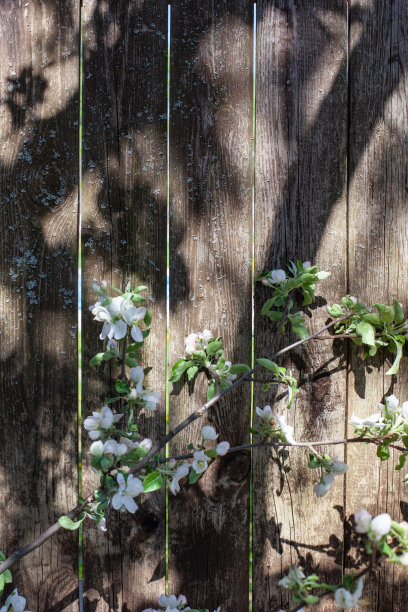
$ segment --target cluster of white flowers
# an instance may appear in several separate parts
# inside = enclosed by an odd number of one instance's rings
[[[408,401],[403,402],[401,406],[399,406],[399,401],[395,395],[390,395],[385,400],[385,405],[381,403],[379,404],[380,412],[375,413],[363,419],[353,415],[350,420],[349,423],[357,428],[371,427],[381,429],[386,425],[385,420],[390,420],[393,415],[400,417],[401,424],[404,421],[408,422]]]
[[[161,609],[157,609],[149,608],[142,611],[145,612],[163,612],[163,608],[167,612],[177,612],[180,610],[186,611],[191,609],[187,604],[186,596],[182,595],[177,596],[175,595],[171,595],[167,596],[163,594],[159,597],[158,602]],[[220,606],[213,612],[221,612]]]
[[[123,414],[114,414],[108,406],[104,406],[100,412],[96,411],[92,411],[92,416],[87,417],[84,422],[84,428],[88,431],[89,439],[96,440],[104,434],[108,433],[115,422],[116,424],[123,416]]]
[[[102,331],[100,335],[100,339],[104,340],[105,338],[119,340],[123,339],[126,335],[129,327],[131,331],[131,336],[135,342],[143,342],[143,337],[142,332],[139,326],[142,322],[146,315],[146,308],[134,306],[130,295],[123,295],[112,298],[109,297],[106,290],[106,283],[102,283],[102,288],[95,284],[92,288],[103,298],[90,307],[95,320],[103,323]],[[126,290],[129,291],[129,284]]]
[[[0,607],[0,612],[30,612],[25,610],[26,603],[26,599],[22,596],[18,595],[18,591],[16,588],[7,599],[4,606]]]
[[[348,468],[347,464],[343,462],[338,460],[336,455],[327,466],[319,482],[314,486],[314,491],[317,497],[323,497],[328,491],[334,479],[334,476],[338,476],[343,475],[347,472]]]
[[[185,339],[185,351],[186,355],[191,356],[194,352],[206,349],[210,341],[213,337],[212,331],[205,329],[200,333],[192,333],[188,335]]]
[[[286,423],[285,417],[274,413],[270,405],[266,405],[263,409],[256,407],[256,414],[262,419],[261,428],[261,432],[266,435],[279,435],[282,441],[292,445],[297,444],[293,436],[294,428]],[[275,428],[275,420],[279,426]]]
[[[222,456],[226,454],[230,447],[229,443],[225,441],[218,443],[216,447],[210,451],[204,451],[204,445],[206,441],[213,441],[217,439],[218,435],[213,427],[209,426],[204,426],[201,433],[202,437],[202,445],[193,447],[195,451],[193,454],[193,462],[191,463],[185,462],[178,466],[173,474],[173,477],[170,484],[170,490],[175,496],[180,490],[180,480],[188,475],[191,468],[194,470],[197,475],[205,472],[212,457],[207,452],[212,453],[213,456]],[[176,466],[177,462],[174,461],[168,465],[171,468]]]
[[[355,531],[358,533],[363,534],[367,533],[371,541],[375,543],[379,542],[383,536],[388,535],[391,529],[391,518],[389,514],[385,513],[378,515],[374,518],[372,516],[369,512],[364,509],[360,509],[354,514],[355,526]]]
[[[343,587],[339,588],[335,591],[334,598],[337,605],[339,606],[340,610],[348,610],[354,608],[358,608],[359,600],[361,596],[363,589],[363,577],[360,577],[357,582],[357,586],[354,592],[351,592]]]

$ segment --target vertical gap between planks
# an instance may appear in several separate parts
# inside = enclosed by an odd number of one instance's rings
[[[349,247],[349,221],[350,217],[349,202],[350,176],[350,129],[351,123],[350,119],[351,115],[350,82],[350,0],[346,0],[346,83],[347,115],[346,138],[346,162],[345,166],[346,170],[345,180],[346,200],[346,242],[345,249],[346,271],[346,292],[349,293],[350,289],[350,277],[349,264],[350,260]],[[347,437],[348,411],[349,396],[348,398],[349,384],[350,352],[350,343],[346,342],[346,365],[345,388],[345,411],[344,434],[345,440]],[[343,537],[343,547],[346,536],[347,496],[347,473],[344,480],[343,499],[344,516]],[[346,567],[345,554],[343,554],[342,563],[342,571],[344,576]],[[344,460],[347,464],[348,459],[347,454],[347,443],[344,448]]]
[[[252,111],[252,168],[251,185],[252,193],[251,212],[252,216],[251,223],[251,305],[252,312],[251,321],[251,368],[253,368],[255,363],[254,358],[255,311],[254,304],[255,278],[255,141],[256,101],[256,20],[257,17],[256,10],[257,5],[254,2],[253,9],[253,64],[252,68],[253,72]],[[250,482],[250,491],[249,538],[249,612],[252,612],[253,560],[253,477],[252,468],[253,450],[251,449],[250,453],[251,459]],[[250,411],[251,409],[250,423],[251,429],[253,425],[254,391],[254,383],[251,381],[250,402]],[[250,431],[250,442],[252,445],[253,439],[252,434]]]
[[[82,496],[82,440],[81,436],[82,430],[82,258],[81,243],[82,221],[82,140],[82,113],[83,93],[82,89],[83,71],[83,21],[82,0],[80,3],[80,14],[79,63],[79,105],[78,162],[79,166],[78,171],[78,249],[77,258],[78,262],[77,266],[77,299],[78,353],[77,357],[78,363],[78,394],[77,417],[77,428],[78,444],[77,448],[78,458],[78,503]],[[81,524],[78,531],[78,583],[79,593],[78,597],[79,607],[79,612],[83,612],[83,533]]]
[[[165,433],[168,434],[169,428],[169,345],[170,323],[170,275],[169,271],[170,255],[170,51],[171,29],[171,5],[168,3],[167,36],[167,133],[167,187],[166,230],[166,365],[165,369],[166,375],[166,405],[165,409],[166,413],[166,426]],[[165,591],[168,595],[168,544],[169,540],[168,517],[168,488],[166,485],[166,523],[165,546]],[[165,452],[166,459],[169,456],[169,447],[166,443]]]

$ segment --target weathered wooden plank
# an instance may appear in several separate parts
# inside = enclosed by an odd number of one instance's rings
[[[100,350],[99,324],[92,322],[86,306],[95,302],[91,283],[103,280],[123,289],[128,279],[134,283],[148,285],[149,306],[154,314],[152,331],[143,351],[143,367],[153,367],[145,382],[163,396],[158,412],[142,424],[142,432],[156,441],[164,434],[166,323],[165,288],[166,264],[166,165],[167,3],[150,1],[131,3],[125,1],[108,3],[88,2],[84,4],[84,89],[82,226],[84,294],[84,417],[93,409],[100,409],[108,391],[109,367],[101,372],[87,366],[90,357]],[[139,610],[157,603],[158,596],[164,591],[165,558],[165,495],[149,496],[134,517],[112,512],[108,520],[108,532],[104,534],[91,525],[84,527],[84,589],[86,610],[113,610],[126,609]],[[96,484],[85,466],[84,492]],[[84,457],[89,447],[89,440],[84,441]]]
[[[76,503],[77,470],[76,416],[77,394],[77,313],[76,309],[78,137],[78,60],[79,0],[70,0],[66,3],[2,2],[0,26],[0,197],[1,257],[0,314],[1,394],[1,505],[0,548],[8,554],[29,542]],[[77,609],[77,534],[63,532],[13,568],[14,584],[27,599],[27,609],[42,610]]]
[[[237,362],[250,362],[251,338],[251,226],[252,32],[252,3],[224,1],[215,4],[207,1],[182,1],[172,5],[170,171],[171,184],[170,317],[170,363],[184,354],[184,338],[190,333],[210,329],[214,334],[222,336],[228,359]],[[169,499],[169,592],[185,593],[190,605],[241,611],[248,610],[248,547],[249,537],[248,514],[248,477],[250,462],[248,454],[242,453],[215,462],[198,484]],[[250,396],[248,387],[232,395],[208,416],[223,440],[236,444],[248,440]],[[173,427],[205,400],[207,384],[204,376],[196,381],[194,395],[190,395],[186,386],[171,393],[169,426]],[[170,453],[185,450],[189,441],[197,442],[206,419],[183,431],[170,446]]]
[[[346,199],[345,194],[347,94],[346,71],[347,27],[346,1],[328,0],[324,2],[300,3],[284,0],[276,2],[265,1],[257,2],[256,141],[255,184],[255,272],[284,267],[288,260],[311,261],[332,272],[331,278],[316,286],[316,295],[324,295],[329,302],[346,292]],[[291,564],[300,564],[308,574],[314,569],[323,580],[338,581],[342,575],[342,531],[343,481],[339,477],[326,497],[319,499],[312,493],[317,474],[307,469],[308,451],[299,449],[290,451],[253,451],[253,609],[257,612],[290,607],[288,593],[276,585]],[[281,361],[298,378],[300,390],[290,411],[284,408],[287,400],[271,393],[264,393],[260,384],[255,384],[254,405],[262,407],[275,401],[280,414],[285,414],[297,440],[335,439],[343,437],[345,375],[343,346],[336,355],[332,341],[315,341]],[[274,339],[272,323],[259,313],[270,292],[260,285],[255,288],[255,356],[268,356],[275,349],[288,343],[293,336]],[[316,332],[327,319],[326,303],[319,299],[308,329]],[[326,600],[322,609],[333,610],[333,605]],[[341,460],[343,452],[340,447],[337,451]]]
[[[350,292],[371,304],[377,302],[391,303],[396,298],[406,306],[407,251],[406,238],[407,211],[406,192],[406,175],[407,155],[406,142],[407,120],[406,102],[407,88],[405,75],[408,57],[407,31],[408,21],[408,9],[406,3],[398,1],[394,3],[352,2],[350,16],[350,198]],[[346,518],[363,506],[374,515],[388,511],[395,520],[406,520],[405,506],[401,499],[403,491],[401,473],[393,470],[398,460],[396,455],[385,464],[380,464],[372,448],[348,449],[350,471],[347,480],[348,493]],[[348,389],[349,405],[348,412],[363,417],[376,411],[379,402],[392,392],[404,402],[408,394],[406,363],[402,362],[398,378],[385,375],[390,363],[384,363],[384,354],[370,362],[370,368],[362,360],[362,352],[353,348],[351,361],[352,371]],[[388,566],[381,569],[372,577],[365,580],[364,596],[371,610],[405,610],[408,584],[405,573],[398,568]],[[353,556],[349,540],[346,540],[347,567],[353,567]]]

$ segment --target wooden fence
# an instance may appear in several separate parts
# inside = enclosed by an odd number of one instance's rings
[[[1,499],[0,549],[8,553],[30,541],[77,502],[77,437],[77,295],[79,238],[82,245],[83,328],[82,415],[99,408],[109,389],[109,368],[100,373],[86,364],[102,346],[87,307],[93,302],[92,283],[103,279],[122,288],[128,279],[147,284],[155,321],[144,352],[144,366],[151,366],[148,383],[166,398],[166,308],[169,312],[169,364],[183,354],[183,337],[206,326],[223,337],[228,356],[235,362],[251,362],[252,282],[253,243],[255,272],[285,265],[289,259],[312,260],[333,273],[320,290],[330,303],[348,292],[370,302],[397,298],[407,305],[407,232],[407,118],[408,4],[402,0],[261,0],[256,7],[256,80],[253,73],[254,4],[245,0],[175,0],[171,7],[170,52],[168,56],[168,5],[162,0],[0,0],[1,262]],[[149,496],[135,516],[111,515],[106,535],[85,522],[83,533],[84,611],[141,611],[165,591],[167,541],[169,593],[185,593],[191,605],[241,612],[250,608],[250,483],[252,474],[252,610],[264,612],[290,607],[287,593],[276,582],[295,561],[333,582],[355,566],[350,516],[361,507],[408,520],[406,492],[392,462],[380,466],[371,447],[345,449],[350,472],[320,501],[313,496],[314,474],[307,470],[305,451],[241,453],[214,463],[199,483],[166,502],[163,491]],[[289,415],[297,439],[342,438],[351,414],[370,415],[387,392],[408,400],[407,365],[402,365],[399,378],[385,376],[383,360],[363,364],[361,352],[340,341],[313,341],[283,361],[299,378],[300,392]],[[31,611],[78,611],[78,534],[63,532],[12,569],[16,583]],[[367,580],[364,595],[370,611],[406,610],[408,581],[399,568],[387,566]],[[252,393],[248,385],[207,415],[224,439],[236,444],[248,441]],[[206,392],[199,380],[192,396],[187,386],[170,389],[168,427],[177,423],[202,402]],[[259,314],[267,290],[255,286],[255,356],[267,356],[274,342],[269,325]],[[157,440],[166,432],[165,399],[156,414],[145,422],[145,434]],[[203,424],[198,422],[170,445],[170,453],[182,451]],[[88,441],[84,441],[83,493],[91,491],[96,481],[88,466]],[[321,298],[309,326],[314,331],[328,317]],[[263,406],[274,399],[254,385],[254,405]],[[169,254],[170,301],[166,302],[166,250]],[[169,187],[169,245],[166,238]],[[327,600],[318,610],[335,610]],[[170,61],[170,88],[167,94],[168,57]]]

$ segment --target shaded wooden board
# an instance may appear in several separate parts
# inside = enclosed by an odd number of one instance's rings
[[[0,40],[0,221],[2,240],[0,297],[1,413],[1,505],[0,548],[7,554],[28,543],[76,504],[77,470],[76,414],[77,408],[77,272],[78,100],[78,57],[79,1],[71,0],[65,3],[3,2],[1,9]],[[77,534],[62,532],[13,568],[13,585],[27,598],[27,608],[33,610],[77,610]]]
[[[322,3],[257,2],[256,140],[255,181],[255,273],[285,267],[289,260],[312,261],[333,274],[329,279],[316,285],[316,296],[323,296],[330,303],[346,293],[346,245],[347,239],[345,182],[347,127],[346,51],[347,47],[346,2],[330,0]],[[338,477],[326,497],[319,499],[312,493],[319,474],[307,469],[308,449],[289,451],[253,451],[253,610],[260,612],[290,607],[290,596],[277,583],[292,564],[300,564],[308,575],[314,570],[323,580],[334,582],[341,580],[342,564],[343,506],[344,478]],[[298,380],[300,390],[290,411],[286,411],[287,396],[280,387],[275,394],[263,392],[261,384],[255,384],[254,405],[262,407],[274,403],[294,428],[294,438],[299,441],[342,438],[344,432],[346,346],[328,341],[313,341],[278,362],[291,370]],[[258,282],[255,291],[255,357],[267,356],[296,338],[291,334],[275,339],[273,324],[259,313],[270,292]],[[328,319],[325,300],[320,297],[309,312],[308,331],[317,331]],[[325,449],[332,457],[336,452],[342,460],[343,448]],[[319,609],[334,610],[335,606],[326,599]],[[267,379],[266,372],[257,374],[258,379]]]
[[[83,35],[84,60],[83,73],[83,154],[82,221],[84,311],[84,362],[83,417],[102,407],[104,399],[113,391],[112,384],[118,374],[106,366],[102,369],[91,368],[87,365],[91,357],[103,347],[99,337],[101,323],[93,322],[88,306],[96,301],[91,284],[103,280],[123,290],[128,280],[134,285],[147,284],[148,306],[154,314],[152,330],[143,350],[143,368],[153,368],[144,381],[163,396],[156,414],[142,417],[141,432],[156,441],[165,434],[166,307],[165,303],[167,172],[166,138],[167,36],[167,3],[161,1],[136,3],[113,2],[87,2],[84,6]],[[150,495],[134,516],[113,512],[108,518],[108,531],[105,535],[92,524],[84,525],[84,589],[86,610],[137,610],[156,605],[158,596],[164,592],[165,558],[165,498],[164,493]],[[84,437],[84,493],[98,484],[90,472],[88,458],[89,440]]]
[[[406,240],[407,212],[406,178],[407,152],[406,133],[407,129],[406,86],[408,8],[404,2],[386,3],[352,2],[350,17],[350,205],[350,293],[371,304],[378,302],[392,303],[395,298],[407,306],[406,286],[408,261]],[[402,483],[403,475],[393,469],[398,462],[398,453],[387,462],[381,465],[372,448],[350,449],[347,453],[351,471],[347,478],[347,519],[362,506],[374,515],[388,511],[394,520],[407,520],[406,491]],[[391,364],[390,355],[384,364],[384,353],[364,364],[361,350],[353,348],[351,355],[352,372],[349,383],[349,418],[354,414],[363,417],[377,411],[379,402],[392,392],[402,401],[406,400],[408,393],[406,361],[402,361],[398,377],[392,377],[385,374]],[[394,566],[385,566],[365,581],[364,597],[372,610],[404,610],[406,606],[408,582],[404,571]],[[346,568],[354,567],[355,556],[350,548],[355,539],[349,535],[346,541]]]
[[[184,354],[184,339],[189,333],[201,331],[205,328],[222,337],[228,360],[250,363],[251,339],[251,257],[252,53],[252,3],[226,1],[217,3],[186,1],[172,5],[171,70],[170,187],[171,209],[170,234],[170,365]],[[169,593],[185,593],[190,605],[241,611],[248,609],[249,476],[250,458],[246,452],[215,461],[200,481],[169,500]],[[250,409],[250,391],[248,386],[232,394],[206,417],[181,433],[170,446],[170,453],[185,451],[188,442],[199,442],[201,427],[208,422],[213,424],[222,439],[236,445],[248,440]],[[169,427],[173,427],[206,400],[207,382],[203,375],[196,381],[194,394],[181,384],[171,388]]]

